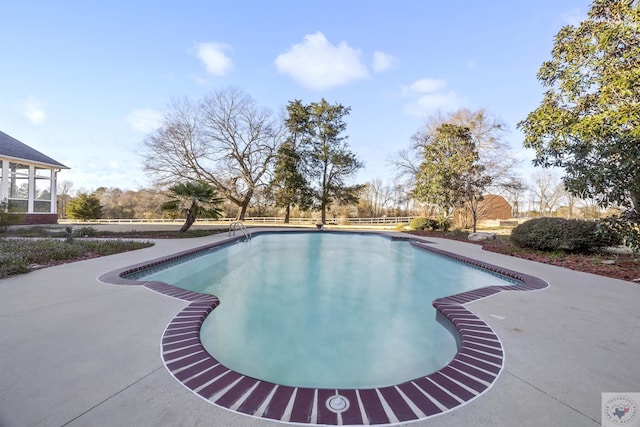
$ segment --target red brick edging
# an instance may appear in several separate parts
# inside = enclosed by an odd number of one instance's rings
[[[200,328],[206,317],[220,303],[216,297],[185,290],[160,282],[131,281],[123,277],[127,274],[231,242],[242,237],[236,237],[211,245],[102,275],[99,280],[116,284],[139,284],[159,293],[191,302],[168,325],[162,338],[162,355],[164,363],[171,374],[187,388],[206,400],[219,406],[245,415],[292,423],[328,425],[376,425],[422,420],[450,411],[478,397],[492,386],[501,372],[504,361],[504,350],[498,337],[485,322],[466,308],[465,304],[506,290],[519,291],[543,289],[549,285],[541,279],[462,256],[435,248],[417,239],[408,238],[414,246],[515,279],[520,284],[486,287],[437,299],[432,303],[454,326],[460,335],[460,346],[452,361],[436,372],[393,386],[363,389],[324,389],[284,386],[249,377],[225,367],[207,352],[200,341]]]

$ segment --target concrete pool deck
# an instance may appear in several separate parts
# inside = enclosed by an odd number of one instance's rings
[[[102,273],[227,238],[225,234],[189,240],[160,240],[151,248],[49,268],[0,281],[0,426],[119,426],[126,425],[147,426],[168,425],[265,426],[282,424],[232,413],[209,403],[188,390],[172,377],[163,365],[160,348],[163,331],[172,319],[188,303],[154,293],[143,287],[115,286],[98,282],[96,278]],[[542,278],[551,284],[548,289],[530,292],[503,292],[465,306],[489,324],[501,339],[505,352],[505,367],[493,387],[480,397],[455,410],[411,425],[438,426],[482,425],[491,426],[529,425],[598,426],[600,422],[602,392],[640,392],[640,285],[577,272],[483,251],[478,245],[430,238],[438,248]]]

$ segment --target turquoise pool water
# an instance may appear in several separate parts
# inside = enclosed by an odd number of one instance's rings
[[[206,318],[201,331],[201,339],[208,352],[227,367],[249,376],[283,385],[323,388],[360,388],[392,385],[426,375],[446,365],[457,352],[456,338],[438,320],[432,302],[437,298],[485,286],[510,284],[495,275],[411,246],[408,242],[396,241],[377,235],[316,232],[261,234],[246,242],[222,247],[207,254],[146,276],[143,280],[158,280],[189,290],[216,295],[222,303]]]

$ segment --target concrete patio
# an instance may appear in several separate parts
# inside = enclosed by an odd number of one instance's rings
[[[0,426],[265,426],[282,424],[237,414],[210,404],[185,388],[167,372],[160,355],[160,339],[167,324],[188,303],[157,294],[143,287],[107,285],[96,280],[102,273],[226,238],[226,234],[195,239],[160,240],[151,248],[44,269],[0,281]],[[493,328],[502,341],[505,352],[505,366],[494,386],[481,396],[459,409],[413,424],[417,426],[597,426],[601,423],[601,392],[640,392],[640,285],[577,272],[483,251],[479,245],[429,238],[439,248],[542,278],[550,284],[548,289],[528,292],[504,292],[466,305]]]

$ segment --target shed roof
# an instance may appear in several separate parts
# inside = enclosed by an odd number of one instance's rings
[[[25,144],[1,131],[0,132],[0,156],[6,156],[12,158],[24,160],[33,163],[37,163],[58,168],[69,169],[68,167],[62,164]]]

